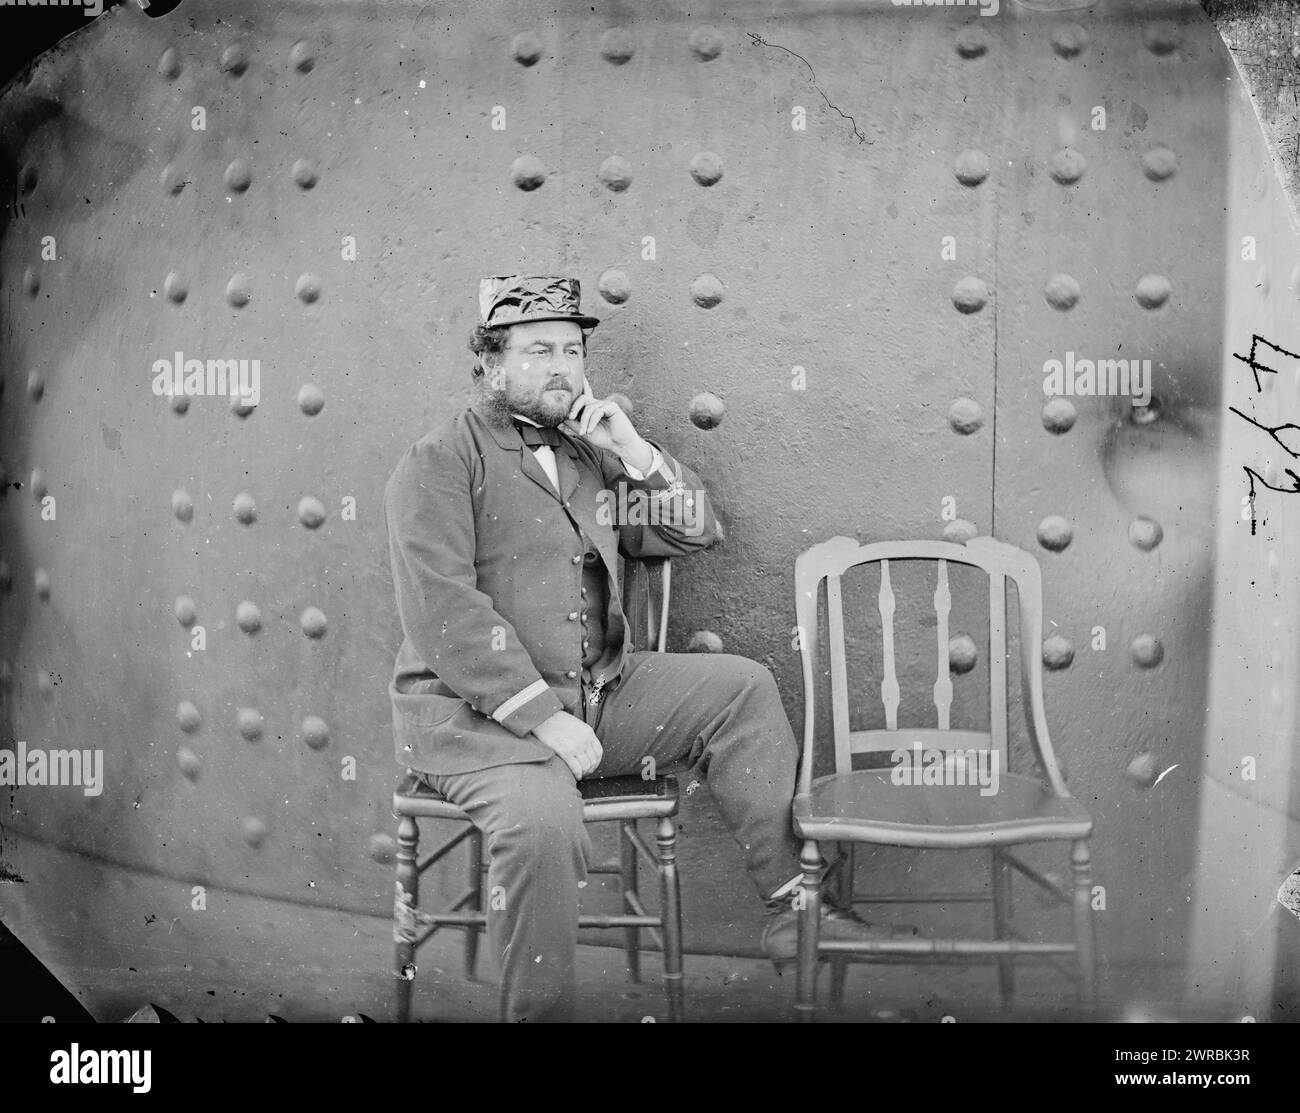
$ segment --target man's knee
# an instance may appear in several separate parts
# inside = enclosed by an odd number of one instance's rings
[[[771,671],[763,664],[745,657],[729,654],[720,654],[710,658],[718,673],[718,682],[741,694],[749,694],[766,701],[780,702],[779,691]]]
[[[582,801],[575,788],[565,791],[529,791],[525,789],[513,794],[488,836],[489,851],[494,855],[504,854],[524,858],[534,862],[550,858],[562,860],[574,857],[586,858],[589,844],[582,817]]]

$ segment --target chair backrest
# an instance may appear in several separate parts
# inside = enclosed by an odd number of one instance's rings
[[[671,560],[667,558],[630,559],[623,558],[622,592],[623,608],[632,633],[634,647],[659,652],[666,652],[668,619],[671,591]]]
[[[1041,571],[1032,554],[985,536],[961,544],[928,540],[890,541],[863,545],[839,535],[806,550],[795,560],[796,608],[802,662],[805,717],[799,792],[806,795],[811,789],[816,729],[815,684],[817,673],[821,584],[825,580],[835,771],[851,772],[853,754],[910,749],[918,743],[923,751],[990,749],[1000,751],[1003,768],[1007,768],[1006,593],[1008,579],[1015,585],[1019,604],[1021,678],[1027,730],[1034,753],[1051,789],[1060,797],[1070,796],[1052,748],[1043,705],[1041,628],[1042,618]],[[894,630],[895,598],[890,575],[890,561],[919,561],[935,564],[936,668],[933,692],[936,727],[899,728],[898,719],[900,692],[895,663]],[[948,564],[974,566],[987,573],[989,586],[989,732],[950,729],[953,688],[950,675],[948,622],[951,606]],[[866,564],[879,564],[878,606],[883,643],[881,693],[886,729],[851,731],[841,578],[847,570]]]

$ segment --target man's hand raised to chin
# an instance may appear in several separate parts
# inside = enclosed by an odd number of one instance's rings
[[[566,433],[583,438],[593,446],[611,451],[623,461],[639,471],[647,470],[653,459],[653,448],[636,430],[628,417],[614,401],[595,398],[584,375],[582,392],[572,404],[568,416],[561,427]]]
[[[540,741],[563,759],[578,780],[597,769],[603,754],[603,749],[594,731],[580,719],[564,711],[558,711],[534,728],[533,733]]]

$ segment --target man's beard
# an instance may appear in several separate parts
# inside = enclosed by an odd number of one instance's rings
[[[510,427],[515,415],[523,416],[544,428],[558,428],[566,421],[571,403],[548,403],[543,400],[544,394],[533,397],[522,396],[508,387],[495,389],[490,385],[490,373],[479,378],[480,409],[486,420],[500,428]]]

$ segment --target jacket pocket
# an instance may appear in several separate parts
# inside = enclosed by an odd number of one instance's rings
[[[438,726],[452,718],[461,709],[468,706],[468,702],[461,696],[413,691],[408,693],[393,693],[393,705],[394,711],[413,726],[426,727]]]

